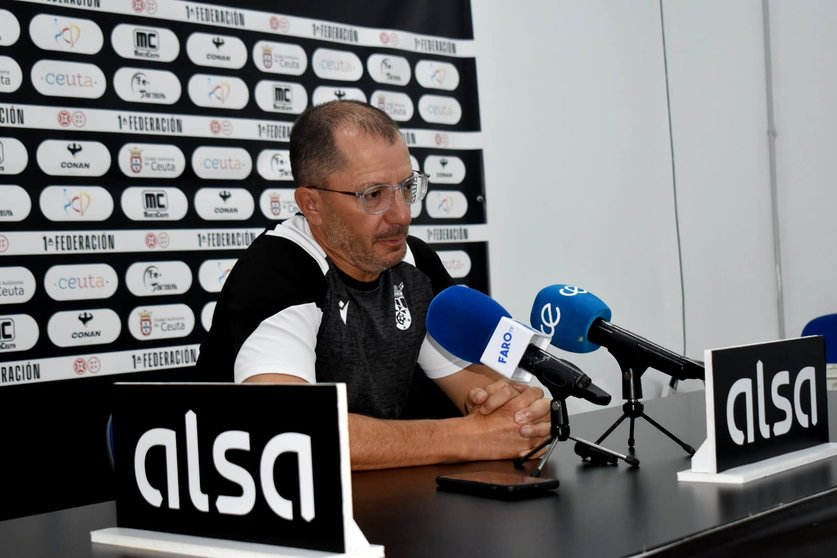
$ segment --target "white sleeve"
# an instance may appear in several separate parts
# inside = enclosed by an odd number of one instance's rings
[[[258,326],[243,343],[236,357],[234,365],[234,378],[236,383],[240,383],[252,376],[267,373],[278,373],[296,376],[310,383],[316,383],[315,360],[316,337],[322,317],[322,312],[313,302],[286,308],[261,322]]]
[[[428,333],[423,341],[418,360],[418,363],[424,372],[426,376],[432,379],[437,379],[445,377],[460,371],[470,365],[471,363],[454,356],[438,344]]]

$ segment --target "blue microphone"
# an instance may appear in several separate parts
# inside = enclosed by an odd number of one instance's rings
[[[449,352],[459,358],[474,363],[481,362],[482,355],[491,338],[498,323],[504,318],[511,319],[510,313],[496,301],[478,290],[459,285],[455,285],[444,290],[431,301],[426,320],[427,329],[431,336]]]
[[[591,383],[591,379],[573,364],[555,357],[543,349],[550,343],[547,338],[528,326],[512,319],[509,314],[500,304],[481,292],[461,285],[446,288],[432,300],[427,313],[426,324],[429,335],[447,351],[464,360],[474,363],[482,363],[510,379],[528,382],[534,374],[556,397],[577,396],[598,405],[607,405],[610,401],[610,395]]]
[[[532,327],[551,337],[551,345],[570,352],[583,353],[595,350],[600,346],[606,347],[620,363],[627,360],[637,365],[650,366],[679,380],[692,379],[704,379],[704,369],[703,365],[656,344],[642,337],[610,323],[611,311],[603,301],[593,294],[583,289],[568,285],[557,284],[542,289],[535,298],[530,317]]]

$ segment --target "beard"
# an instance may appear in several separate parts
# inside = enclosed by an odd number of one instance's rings
[[[325,240],[333,250],[339,251],[354,266],[366,273],[379,274],[399,263],[406,253],[406,241],[399,251],[390,251],[382,256],[375,251],[375,247],[378,241],[395,238],[399,236],[406,238],[409,229],[409,225],[394,225],[382,232],[377,233],[368,244],[362,239],[341,219],[334,218],[329,220],[323,230]]]

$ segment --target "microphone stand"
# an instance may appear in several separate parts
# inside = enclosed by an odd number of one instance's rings
[[[537,376],[540,381],[546,386],[553,398],[550,407],[550,434],[549,438],[525,455],[514,460],[514,467],[523,469],[523,463],[547,446],[549,447],[530,476],[539,477],[544,466],[554,450],[557,442],[570,439],[576,442],[575,451],[584,460],[588,459],[595,465],[615,464],[620,458],[632,466],[639,466],[639,460],[634,457],[621,454],[599,445],[571,435],[566,403],[566,399],[571,393],[572,386],[568,386],[564,379],[554,379],[551,374],[548,370]]]
[[[630,419],[628,443],[629,450],[633,451],[635,445],[634,430],[636,418],[643,418],[660,431],[680,446],[690,455],[694,455],[695,449],[681,440],[647,415],[644,411],[644,405],[640,400],[642,396],[642,385],[641,381],[642,375],[650,365],[640,362],[634,362],[642,360],[635,354],[609,349],[617,361],[622,371],[622,389],[624,402],[623,407],[623,413],[594,443],[599,444],[623,422],[626,418]]]

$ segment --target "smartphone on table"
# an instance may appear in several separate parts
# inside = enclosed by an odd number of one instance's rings
[[[436,481],[439,489],[487,497],[505,499],[520,498],[547,494],[559,486],[559,481],[555,479],[535,477],[523,474],[486,471],[477,471],[436,476]]]

